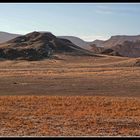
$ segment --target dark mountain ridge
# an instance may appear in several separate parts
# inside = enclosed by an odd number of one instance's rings
[[[46,58],[50,58],[54,53],[60,53],[69,52],[74,53],[77,55],[93,55],[93,54],[77,46],[70,41],[66,39],[62,39],[58,38],[54,35],[52,33],[40,32],[36,32],[37,31],[21,36],[19,36],[15,38],[4,43],[0,44],[0,57],[4,59],[20,59],[33,60],[37,60]]]

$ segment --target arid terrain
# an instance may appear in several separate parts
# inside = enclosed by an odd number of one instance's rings
[[[7,136],[140,136],[140,99],[132,97],[117,97],[95,96],[0,96],[0,114],[1,112],[0,119],[0,135]]]
[[[101,57],[85,56],[56,55],[57,59],[44,60],[40,61],[26,61],[22,60],[16,61],[8,61],[10,60],[0,62],[0,95],[103,95],[110,96],[108,95],[121,96],[140,96],[140,69],[139,65],[140,58],[130,58],[105,56]]]
[[[139,28],[140,22],[140,6],[136,3],[132,4],[122,3],[117,4],[111,3],[107,4],[101,3],[72,4],[44,3],[23,3],[9,4],[4,3],[0,5],[0,137],[41,137],[88,137],[129,137],[133,136],[140,137],[140,32]]]
[[[107,56],[103,55],[99,57],[91,56],[74,56],[62,54],[60,55],[56,54],[53,59],[37,61],[15,60],[10,60],[0,61],[0,132],[0,136],[128,136],[140,136],[140,58],[132,58],[112,56]]]

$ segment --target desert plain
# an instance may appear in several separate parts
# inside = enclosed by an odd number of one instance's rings
[[[0,61],[0,136],[140,136],[140,58],[129,58],[125,57],[101,55],[99,56],[76,56],[64,54],[57,54],[52,58],[38,61],[12,60]]]

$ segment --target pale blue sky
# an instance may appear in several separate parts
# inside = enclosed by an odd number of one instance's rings
[[[72,36],[76,36],[88,41],[91,41],[97,39],[107,39],[113,35],[136,35],[140,34],[140,4],[114,4],[116,3],[109,4],[91,3],[85,4],[79,3],[75,4],[69,3],[62,4],[58,3],[53,4],[45,3],[31,3],[26,4],[20,3],[16,4],[0,3],[0,31],[3,31],[13,33],[25,34],[34,31],[51,31],[54,35],[59,36],[67,35]]]

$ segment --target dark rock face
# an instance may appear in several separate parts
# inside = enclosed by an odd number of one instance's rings
[[[40,41],[47,42],[52,40],[56,38],[53,34],[49,33],[44,33],[36,32],[36,31],[23,36],[20,36],[16,38],[9,41],[7,42],[10,43],[20,43],[24,42],[25,43],[30,43],[28,42],[32,43]]]
[[[34,60],[42,59],[45,58],[49,58],[50,56],[51,54],[52,56],[52,50],[49,46],[45,45],[47,46],[43,45],[45,46],[41,46],[37,48],[26,48],[22,47],[24,48],[19,47],[17,50],[16,46],[14,49],[14,47],[10,48],[4,48],[6,49],[2,48],[0,50],[0,57],[3,58],[11,60],[18,59]]]
[[[34,60],[42,59],[45,58],[49,58],[51,54],[51,48],[43,46],[39,46],[41,47],[37,49],[38,48],[26,48],[28,49],[24,48],[20,49],[10,48],[4,49],[0,49],[0,57],[3,58],[13,60],[18,58],[19,59]]]
[[[20,36],[13,39],[5,43],[0,45],[0,58],[9,59],[11,60],[16,59],[36,60],[47,58],[50,58],[53,54],[55,52],[71,52],[75,51],[74,49],[69,46],[76,46],[68,40],[66,39],[58,39],[57,37],[50,33],[43,33],[37,32],[33,32],[24,36]]]
[[[112,49],[107,49],[103,51],[102,50],[102,54],[110,55],[115,56],[123,56],[119,54],[120,53]]]

